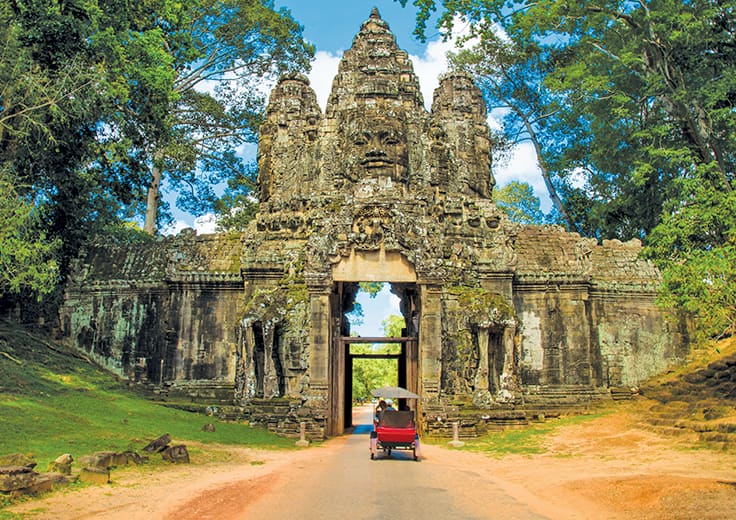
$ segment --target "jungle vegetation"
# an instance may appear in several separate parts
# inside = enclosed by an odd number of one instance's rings
[[[732,335],[736,330],[736,204],[734,169],[736,165],[736,3],[732,0],[597,0],[577,2],[566,0],[413,0],[418,10],[415,34],[424,39],[432,22],[448,38],[457,27],[467,28],[463,48],[453,55],[454,66],[472,74],[482,90],[489,110],[503,115],[503,126],[496,139],[507,148],[524,141],[532,144],[558,221],[572,231],[598,239],[643,240],[646,256],[662,270],[664,281],[660,299],[667,308],[683,310],[690,319],[696,342]]]
[[[180,194],[177,205],[201,214],[240,201],[239,193],[253,188],[255,171],[238,154],[239,147],[257,141],[257,129],[264,110],[265,96],[255,86],[286,72],[308,70],[314,48],[302,39],[302,28],[285,9],[276,10],[272,0],[139,0],[3,0],[0,4],[0,238],[0,298],[3,306],[44,297],[51,301],[68,272],[69,263],[85,242],[107,234],[118,240],[145,240],[170,219],[167,203],[159,196],[163,179]],[[229,196],[219,200],[211,189],[216,183],[230,181]],[[143,232],[131,221],[143,221]]]

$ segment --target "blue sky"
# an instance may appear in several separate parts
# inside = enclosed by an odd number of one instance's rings
[[[402,8],[399,3],[392,0],[275,0],[276,7],[286,7],[291,11],[292,15],[304,28],[303,34],[306,39],[316,45],[318,51],[327,51],[332,52],[343,51],[349,48],[363,21],[367,20],[373,7],[377,7],[383,19],[388,22],[397,39],[399,46],[408,52],[414,54],[421,54],[426,46],[418,41],[411,35],[414,25],[414,14],[416,10],[409,1],[406,8]]]
[[[386,283],[378,294],[372,298],[366,292],[360,291],[356,296],[356,300],[362,307],[364,316],[360,325],[351,325],[351,332],[363,337],[381,337],[385,335],[382,327],[382,323],[385,318],[390,315],[401,315],[399,308],[400,301],[398,297],[390,292],[390,284]]]

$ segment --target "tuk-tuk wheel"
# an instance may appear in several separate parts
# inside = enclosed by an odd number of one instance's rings
[[[371,460],[375,459],[374,458],[374,454],[372,452],[370,455]]]

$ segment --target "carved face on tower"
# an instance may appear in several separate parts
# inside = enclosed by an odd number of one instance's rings
[[[388,178],[395,182],[406,182],[408,174],[408,153],[406,123],[405,116],[401,114],[380,114],[373,111],[366,111],[348,118],[347,123],[343,129],[343,143],[347,158],[346,173],[349,178],[354,181],[367,178]]]

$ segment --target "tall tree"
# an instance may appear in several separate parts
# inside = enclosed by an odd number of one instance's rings
[[[240,145],[255,142],[265,97],[259,87],[268,78],[288,70],[307,70],[314,49],[301,38],[301,28],[284,9],[276,11],[271,0],[198,0],[183,3],[158,0],[141,17],[145,38],[135,37],[136,51],[127,50],[122,67],[129,72],[126,124],[121,130],[135,147],[149,174],[144,230],[155,233],[159,216],[161,184],[165,177],[180,194],[178,202],[188,210],[211,209],[215,198],[212,186],[229,178],[248,174],[238,152]]]
[[[521,48],[508,39],[496,25],[477,31],[483,35],[472,48],[465,49],[457,54],[450,53],[451,64],[455,67],[471,72],[482,91],[490,113],[502,113],[502,129],[497,138],[501,145],[497,152],[501,156],[511,149],[526,142],[531,143],[536,154],[538,166],[554,208],[570,229],[577,230],[578,224],[569,213],[560,195],[560,185],[569,186],[566,173],[573,168],[567,167],[554,172],[553,167],[559,164],[554,158],[550,145],[556,140],[550,133],[560,110],[557,96],[544,85],[544,79],[549,70],[549,64],[554,61],[551,53],[536,45]]]
[[[583,232],[598,237],[640,237],[646,239],[648,254],[665,270],[666,290],[711,336],[733,329],[736,314],[726,296],[717,304],[730,324],[713,327],[697,297],[716,279],[731,278],[718,267],[728,265],[735,227],[730,215],[736,158],[736,46],[734,40],[736,2],[701,0],[682,2],[675,0],[570,2],[563,0],[509,3],[498,0],[414,0],[420,8],[417,28],[421,31],[434,10],[441,9],[438,25],[449,30],[458,15],[467,20],[481,39],[492,40],[490,34],[502,34],[518,53],[538,47],[551,58],[538,80],[556,98],[556,117],[545,136],[553,136],[544,159],[554,158],[550,170],[576,172],[584,181],[560,198]],[[686,277],[680,267],[689,266]]]
[[[45,236],[48,242],[58,244],[57,261],[63,278],[70,260],[83,242],[108,223],[119,218],[119,209],[130,201],[133,184],[128,176],[115,172],[101,173],[99,139],[111,95],[103,59],[95,53],[90,44],[98,28],[99,9],[93,2],[44,0],[32,1],[16,0],[0,4],[0,34],[5,45],[0,53],[0,160],[4,174],[21,204],[30,204],[38,236]]]

